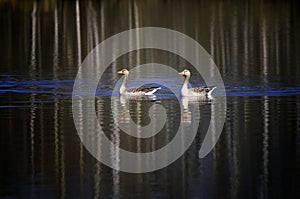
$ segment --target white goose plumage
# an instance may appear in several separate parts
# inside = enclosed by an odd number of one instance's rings
[[[184,76],[185,78],[185,80],[181,90],[181,95],[185,97],[205,97],[212,98],[211,93],[212,95],[212,93],[216,87],[210,88],[206,87],[202,87],[188,88],[189,81],[190,77],[191,74],[189,70],[186,69],[179,73],[179,74]]]
[[[129,71],[127,69],[123,69],[119,71],[116,73],[124,75],[124,79],[119,91],[121,95],[139,96],[148,95],[153,95],[157,90],[161,89],[160,87],[140,88],[133,88],[127,89],[126,87],[127,79],[128,81]]]

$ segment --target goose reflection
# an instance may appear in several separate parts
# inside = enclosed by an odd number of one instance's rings
[[[120,112],[124,114],[120,114],[119,117],[119,122],[123,124],[129,124],[130,122],[130,105],[131,103],[135,103],[139,104],[143,102],[143,101],[147,102],[152,101],[150,102],[156,101],[156,97],[155,95],[147,96],[128,96],[120,95],[119,99],[122,111]]]
[[[213,98],[208,99],[206,96],[197,96],[195,97],[182,97],[181,99],[181,103],[183,111],[182,114],[181,118],[181,122],[187,124],[191,124],[192,122],[192,110],[194,107],[192,109],[191,105],[201,105],[209,104],[212,100]]]
[[[120,102],[121,106],[125,108],[126,107],[128,107],[129,103],[138,102],[144,102],[142,101],[148,102],[146,101],[151,102],[153,102],[157,100],[157,97],[155,95],[145,96],[128,96],[120,95]]]
[[[119,124],[119,128],[124,132],[132,136],[140,138],[147,138],[151,137],[162,130],[166,121],[167,116],[166,111],[161,104],[156,103],[156,96],[120,96],[120,109],[118,109]],[[136,108],[134,110],[132,105]]]

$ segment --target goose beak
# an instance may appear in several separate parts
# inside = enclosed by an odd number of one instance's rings
[[[177,73],[180,75],[184,75],[184,74],[183,70],[182,72]]]
[[[116,72],[119,74],[123,74],[122,70]]]

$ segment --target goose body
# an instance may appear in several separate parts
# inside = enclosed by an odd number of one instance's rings
[[[207,87],[202,87],[188,88],[188,87],[190,76],[191,75],[189,70],[186,69],[179,73],[179,74],[184,76],[185,78],[185,80],[181,90],[181,95],[184,97],[203,97],[212,98],[211,93],[212,95],[212,93],[216,87],[211,88]]]
[[[146,96],[152,95],[158,90],[162,88],[158,87],[154,87],[144,88],[145,87],[133,88],[127,89],[126,86],[128,78],[129,72],[127,69],[123,69],[121,70],[116,73],[124,75],[124,79],[119,91],[120,94],[123,95],[137,96],[141,96],[146,95]]]

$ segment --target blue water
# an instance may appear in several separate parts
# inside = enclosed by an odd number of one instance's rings
[[[0,95],[11,93],[37,94],[42,95],[49,95],[58,97],[67,96],[71,97],[73,88],[74,80],[50,80],[52,79],[34,80],[22,79],[17,76],[14,77],[10,75],[0,75]],[[294,86],[290,86],[282,87],[275,83],[269,83],[269,87],[262,86],[264,87],[257,86],[253,87],[249,86],[245,83],[241,83],[237,86],[226,86],[226,81],[225,84],[226,94],[228,97],[235,96],[286,96],[300,95],[300,84]],[[106,84],[99,84],[96,95],[112,95],[113,89],[112,85]],[[162,87],[162,89],[157,92],[157,96],[162,98],[167,97],[173,96],[166,87]],[[193,87],[199,86],[203,86],[203,84],[192,84]],[[218,95],[217,91],[213,94],[217,96]],[[153,84],[152,86],[157,86]]]

